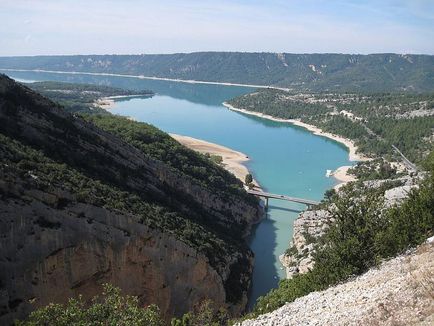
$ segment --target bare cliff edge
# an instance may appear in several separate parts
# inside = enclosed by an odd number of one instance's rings
[[[0,287],[0,324],[10,323],[14,318],[23,318],[31,311],[50,302],[64,302],[70,297],[82,294],[86,300],[101,292],[101,284],[109,282],[119,287],[126,293],[138,296],[142,304],[157,303],[166,317],[183,314],[204,299],[211,299],[218,305],[226,305],[234,315],[244,309],[252,269],[253,255],[243,240],[251,225],[259,220],[262,215],[256,200],[237,190],[230,197],[220,189],[211,189],[150,156],[119,138],[65,112],[52,102],[0,74]],[[90,200],[91,195],[79,195],[75,187],[78,183],[84,188],[93,181],[97,190],[103,189],[128,199],[135,198],[133,203],[109,203],[106,193],[97,200]],[[55,167],[74,174],[57,178]],[[133,209],[137,203],[150,210],[144,212]],[[33,161],[40,163],[41,169],[30,166]]]

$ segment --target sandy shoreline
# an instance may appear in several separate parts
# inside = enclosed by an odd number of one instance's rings
[[[295,119],[288,119],[276,118],[270,115],[265,114],[246,110],[233,107],[233,106],[223,101],[224,106],[231,110],[251,115],[274,121],[281,122],[290,123],[294,125],[302,127],[312,132],[316,135],[322,136],[331,139],[344,145],[348,148],[349,152],[349,161],[365,161],[370,159],[360,154],[356,153],[357,149],[357,146],[355,146],[353,141],[349,139],[323,131],[319,128],[313,125],[307,124]]]
[[[115,100],[117,99],[128,98],[132,98],[144,96],[146,95],[143,95],[138,94],[136,95],[120,95],[104,97],[98,99],[94,101],[93,105],[102,109],[108,110],[112,109],[115,105]]]
[[[175,134],[170,134],[170,136],[186,147],[203,154],[217,155],[222,157],[222,164],[225,169],[236,176],[244,185],[246,175],[250,173],[250,172],[244,164],[249,160],[248,156],[243,153],[236,151],[224,146],[187,136]],[[113,108],[115,104],[115,99],[139,96],[137,95],[128,95],[124,96],[114,96],[97,99],[94,103],[95,106],[109,111],[109,110]],[[253,180],[255,187],[260,189],[260,187],[256,180]]]
[[[180,135],[174,134],[169,135],[183,145],[195,151],[199,152],[203,154],[209,153],[211,155],[217,155],[222,157],[223,161],[223,167],[228,171],[235,175],[238,179],[244,183],[246,175],[250,173],[244,163],[250,159],[245,154],[217,144],[194,138],[187,136]],[[259,187],[258,183],[254,179],[254,184]]]
[[[121,74],[107,73],[86,72],[68,71],[59,71],[36,69],[18,69],[0,68],[0,71],[6,71],[29,72],[41,72],[61,74],[78,74],[85,75],[108,76],[121,77],[154,80],[166,81],[186,83],[193,84],[207,84],[212,85],[235,86],[243,87],[260,88],[265,88],[283,90],[289,90],[288,88],[276,87],[275,86],[263,85],[248,84],[236,83],[223,82],[205,81],[192,80],[178,79],[161,77],[138,75]]]
[[[335,190],[337,190],[341,187],[349,182],[352,182],[357,180],[357,178],[353,175],[349,174],[348,171],[353,166],[341,166],[333,172],[332,172],[331,176],[335,178],[335,179],[340,182],[335,186],[334,187]]]
[[[315,126],[305,123],[295,119],[288,119],[276,118],[272,116],[257,112],[254,112],[242,109],[236,108],[229,104],[225,102],[222,104],[229,109],[235,111],[255,116],[274,121],[281,122],[290,123],[294,125],[302,127],[312,132],[313,134],[325,137],[331,139],[340,143],[347,147],[349,152],[349,161],[367,161],[371,159],[361,154],[357,153],[356,154],[357,148],[352,140],[336,135],[323,131],[319,128]],[[348,174],[348,170],[352,166],[343,166],[332,172],[332,176],[340,183],[333,188],[338,189],[345,184],[352,181],[356,181],[358,179],[352,175]]]

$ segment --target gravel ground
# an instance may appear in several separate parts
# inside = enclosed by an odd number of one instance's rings
[[[381,325],[434,325],[434,241],[429,242],[411,252],[383,263],[380,268],[372,269],[363,275],[345,283],[330,288],[321,292],[315,292],[294,301],[270,313],[260,316],[256,319],[243,322],[241,326],[266,325]]]

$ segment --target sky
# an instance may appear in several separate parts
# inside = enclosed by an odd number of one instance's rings
[[[71,54],[138,54],[213,51],[272,52],[305,53],[382,53],[386,52],[434,54],[434,0],[284,0],[259,1],[255,0],[187,0],[183,1],[167,0],[142,1],[138,0],[0,0],[0,56]]]

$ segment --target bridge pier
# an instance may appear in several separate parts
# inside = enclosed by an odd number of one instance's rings
[[[269,202],[268,204],[269,201],[269,198],[267,197],[265,197],[265,210],[269,210],[268,209]]]

